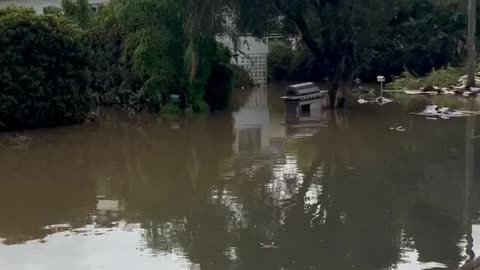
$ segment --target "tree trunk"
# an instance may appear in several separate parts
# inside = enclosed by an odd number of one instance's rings
[[[344,45],[340,48],[334,61],[328,61],[325,63],[325,56],[322,48],[314,37],[304,17],[302,9],[296,9],[290,10],[281,0],[275,0],[276,7],[287,17],[294,22],[302,36],[302,40],[311,52],[316,60],[320,63],[324,63],[327,65],[332,65],[336,67],[329,79],[331,80],[332,84],[329,90],[330,105],[332,109],[337,108],[342,108],[345,104],[345,89],[341,83],[345,78],[351,76],[352,67],[347,65],[353,64],[350,58],[347,64],[347,58],[344,54],[348,51],[349,45]],[[321,3],[314,1],[313,5],[319,16],[321,17],[321,10],[323,7]]]
[[[337,104],[337,95],[339,87],[338,86],[337,82],[333,82],[331,86],[330,87],[328,95],[329,94],[330,107],[331,109],[335,109]]]
[[[331,77],[332,81],[332,85],[329,91],[330,105],[332,109],[339,108],[343,108],[345,104],[346,99],[345,98],[345,82],[350,75],[346,75],[347,71],[352,70],[347,67],[346,58],[343,54],[340,58],[340,60]]]
[[[196,80],[198,75],[199,61],[199,55],[197,45],[193,39],[191,41],[191,51],[192,49],[191,56],[190,70],[189,79],[189,88],[185,93],[185,108],[187,108],[189,104],[191,105],[192,100],[194,93],[194,89]]]
[[[331,109],[342,108],[344,108],[346,100],[345,95],[345,89],[343,85],[343,82],[338,82],[339,81],[332,83],[332,84],[329,90],[329,97],[330,105]]]
[[[199,58],[197,48],[198,47],[194,44],[192,44],[192,55],[190,73],[190,82],[192,85],[197,77],[198,72]]]

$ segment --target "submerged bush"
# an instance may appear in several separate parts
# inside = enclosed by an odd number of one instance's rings
[[[0,10],[0,129],[14,129],[31,128],[79,123],[85,120],[91,108],[92,98],[89,86],[89,74],[88,69],[90,56],[88,47],[84,46],[82,31],[59,16],[50,15],[38,16],[34,14],[33,10],[16,8],[10,8],[6,10]]]
[[[446,87],[448,88],[457,85],[459,79],[463,74],[463,68],[448,67],[441,69],[434,70],[430,73],[424,77],[416,76],[410,72],[406,72],[402,73],[400,77],[394,79],[387,87],[390,88],[400,90],[406,89],[409,90],[415,90],[419,89],[423,87],[439,87],[441,88]]]

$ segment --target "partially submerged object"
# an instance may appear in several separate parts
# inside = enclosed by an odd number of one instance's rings
[[[29,137],[29,136],[17,133],[17,134],[10,135],[4,134],[6,135],[0,135],[0,145],[13,146],[23,146],[33,142],[33,138]]]
[[[379,97],[377,98],[376,98],[365,99],[361,98],[356,101],[360,104],[373,104],[384,105],[393,102],[393,100],[391,99],[386,98],[382,97]]]
[[[419,113],[411,113],[416,115],[425,116],[429,119],[436,118],[436,117],[444,119],[447,119],[459,117],[466,117],[480,115],[480,112],[476,111],[461,110],[457,110],[446,107],[439,107],[436,105],[430,105],[425,108],[425,110]]]
[[[276,243],[272,242],[270,243],[272,244],[268,244],[260,243],[260,247],[264,249],[278,249],[279,247],[274,244]]]
[[[406,130],[403,126],[399,126],[397,127],[391,127],[390,130],[400,132],[405,132]]]
[[[297,84],[289,86],[285,96],[281,98],[284,99],[288,101],[302,101],[322,98],[326,96],[329,92],[326,90],[320,90],[318,86],[311,82],[307,82],[305,83]]]
[[[441,87],[428,85],[417,90],[410,90],[404,89],[403,92],[409,95],[460,95],[464,97],[470,97],[475,96],[480,93],[480,87],[468,87],[467,84],[467,75],[460,77],[458,81],[458,85],[452,85],[448,87]],[[477,74],[476,81],[476,85],[480,85],[480,79],[479,74]]]
[[[468,77],[468,75],[464,75],[459,78],[458,82],[463,85],[467,85]],[[477,73],[475,79],[475,81],[476,85],[480,85],[480,78],[479,76],[480,74]]]

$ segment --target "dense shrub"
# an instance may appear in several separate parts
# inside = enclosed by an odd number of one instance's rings
[[[233,71],[229,65],[222,63],[212,65],[212,73],[210,77],[207,82],[205,89],[205,95],[204,99],[209,105],[211,111],[215,111],[220,110],[227,108],[230,103],[232,93]]]
[[[92,90],[98,104],[105,105],[120,105],[132,108],[140,106],[140,89],[142,88],[143,82],[140,74],[135,70],[131,54],[125,49],[126,45],[126,35],[120,26],[118,19],[115,14],[113,6],[107,5],[96,14],[95,23],[87,29],[90,37],[94,63],[91,70],[93,79],[92,84]]]
[[[37,16],[30,10],[14,8],[10,8],[0,12],[0,123],[3,129],[18,129],[78,123],[84,121],[91,108],[92,102],[88,69],[90,56],[88,48],[84,45],[82,31],[60,17],[51,15]]]

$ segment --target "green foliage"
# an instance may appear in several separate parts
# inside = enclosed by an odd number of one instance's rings
[[[138,1],[122,0],[117,2],[116,10],[122,27],[125,31],[126,37],[125,45],[132,53],[136,69],[142,73],[145,81],[141,90],[142,100],[146,102],[148,108],[155,110],[159,110],[166,102],[171,94],[177,94],[182,97],[185,105],[186,90],[188,89],[186,72],[184,65],[185,42],[183,34],[182,8],[178,1],[168,0],[160,1],[144,0]]]
[[[47,6],[49,7],[44,7],[44,9],[43,10],[45,15],[55,15],[59,16],[62,15],[63,9],[59,7],[53,6]]]
[[[270,51],[268,57],[268,76],[269,80],[279,80],[302,81],[319,81],[326,77],[328,73],[328,69],[320,64],[308,49],[304,46],[300,46],[294,50],[292,48],[288,43],[288,41],[274,41],[270,46]]]
[[[256,84],[254,82],[250,76],[247,70],[246,71],[243,67],[236,65],[232,65],[231,67],[233,71],[233,89],[248,88],[252,87]]]
[[[425,75],[435,69],[443,67],[450,64],[455,65],[459,64],[462,60],[463,51],[462,44],[466,35],[465,15],[463,10],[459,5],[459,1],[433,1],[406,0],[395,2],[395,16],[390,20],[383,44],[378,45],[374,48],[376,57],[371,63],[369,67],[364,69],[364,76],[374,77],[376,74],[395,75],[405,70],[409,70],[418,75]]]
[[[269,79],[278,80],[287,80],[289,77],[290,68],[293,57],[293,51],[290,46],[282,42],[277,41],[270,44],[270,51],[268,57],[268,68],[269,66],[268,75]]]
[[[31,8],[26,8],[15,6],[12,5],[2,9],[0,9],[0,18],[6,16],[34,16],[35,14],[35,10]]]
[[[399,77],[394,79],[387,87],[394,89],[403,90],[403,89],[412,90],[416,90],[422,87],[432,87],[434,86],[442,88],[443,87],[451,87],[457,85],[459,79],[463,74],[464,69],[460,68],[456,68],[449,66],[448,67],[434,70],[426,76],[417,76],[410,72],[405,72]]]
[[[93,65],[91,70],[93,79],[92,89],[96,97],[97,103],[109,105],[117,104],[132,109],[139,109],[141,96],[140,92],[143,82],[142,76],[135,68],[131,53],[125,50],[126,42],[126,35],[120,24],[115,12],[113,5],[107,5],[99,10],[95,18],[95,23],[88,29],[91,39],[91,46],[95,65]]]
[[[411,72],[405,71],[398,77],[394,79],[391,83],[387,84],[387,88],[398,90],[415,90],[419,89],[422,85],[422,82],[420,77],[414,76]]]
[[[0,122],[3,129],[19,129],[77,123],[84,121],[91,108],[92,103],[88,69],[90,58],[90,54],[84,40],[84,33],[74,25],[60,17],[51,15],[37,16],[29,9],[11,8],[4,10],[0,10]]]
[[[177,114],[181,113],[181,111],[180,107],[176,104],[170,103],[168,103],[164,105],[161,110],[161,113],[166,114]]]
[[[373,81],[379,73],[388,76],[399,74],[406,69],[420,75],[428,74],[432,69],[444,67],[449,64],[458,65],[462,60],[465,31],[465,13],[460,1],[410,0],[370,0],[366,1],[348,0],[343,1],[329,0],[307,1],[275,0],[264,1],[269,3],[258,3],[254,0],[239,0],[251,4],[250,10],[258,9],[261,16],[251,16],[247,20],[251,26],[253,20],[266,21],[272,16],[287,28],[292,24],[296,27],[293,36],[300,34],[304,45],[309,49],[309,56],[300,49],[298,58],[291,61],[295,63],[290,71],[299,75],[311,73],[319,80],[326,76],[330,81],[347,81],[359,76],[365,81]],[[273,48],[273,73],[280,72],[279,78],[283,78],[286,68],[274,64],[287,61],[286,50],[277,45]],[[265,6],[274,6],[281,15],[271,11],[264,15]],[[288,37],[292,35],[291,31],[285,31]],[[266,29],[272,25],[264,24]]]
[[[81,26],[86,27],[90,26],[93,22],[94,13],[92,9],[90,8],[88,0],[62,0],[62,6],[65,16],[71,18]]]
[[[194,111],[208,111],[209,107],[205,100],[205,89],[209,79],[212,75],[212,68],[219,63],[228,63],[231,57],[230,53],[215,41],[216,33],[222,31],[224,22],[223,14],[221,13],[222,1],[209,0],[201,2],[190,0],[181,1],[167,0],[156,1],[152,0],[118,0],[117,9],[122,27],[126,32],[127,45],[133,52],[135,66],[141,71],[145,79],[142,89],[142,94],[151,109],[159,109],[168,103],[168,97],[173,94],[179,95],[182,100],[180,105],[182,109],[190,109]],[[214,107],[222,107],[215,103]]]

